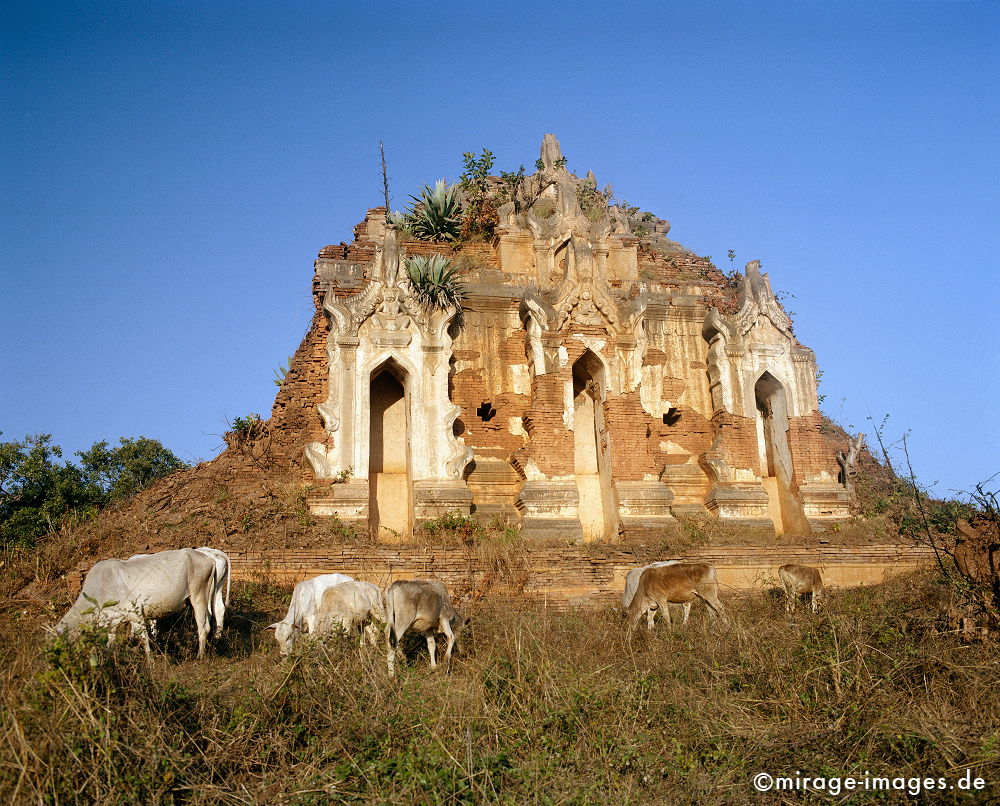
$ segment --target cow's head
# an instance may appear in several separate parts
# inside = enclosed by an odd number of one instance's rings
[[[471,618],[460,616],[457,612],[451,617],[450,622],[456,641],[454,650],[456,653],[460,652],[459,639],[465,632],[468,638],[467,631],[471,624]]]
[[[265,629],[274,631],[274,637],[278,644],[279,650],[279,654],[283,657],[289,655],[294,647],[294,643],[301,631],[299,627],[286,621],[281,621],[270,625]]]

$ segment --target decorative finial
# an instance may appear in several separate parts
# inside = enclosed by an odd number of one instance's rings
[[[541,146],[541,161],[546,169],[552,169],[556,167],[556,163],[562,159],[562,154],[560,145],[554,134],[545,134]]]

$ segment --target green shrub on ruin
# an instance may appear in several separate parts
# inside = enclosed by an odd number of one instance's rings
[[[464,288],[455,277],[459,267],[439,254],[429,256],[417,256],[407,259],[405,266],[407,275],[415,293],[419,300],[428,306],[443,309],[454,307],[461,310],[464,293]]]

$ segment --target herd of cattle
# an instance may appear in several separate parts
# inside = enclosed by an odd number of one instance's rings
[[[197,627],[199,659],[203,655],[210,632],[217,639],[222,632],[230,588],[230,560],[223,551],[209,547],[135,555],[125,560],[110,559],[97,562],[87,574],[77,600],[55,627],[56,634],[71,633],[88,623],[106,627],[112,637],[117,626],[128,622],[148,654],[157,619],[178,612],[190,602]],[[295,586],[285,619],[270,625],[282,656],[288,655],[302,635],[318,636],[338,629],[375,645],[379,623],[384,624],[388,669],[393,677],[400,641],[408,631],[424,635],[432,667],[436,666],[436,635],[446,636],[445,657],[449,668],[458,633],[469,621],[460,617],[444,584],[433,580],[401,580],[392,583],[384,593],[378,586],[334,572],[302,581]],[[702,600],[715,617],[725,617],[715,568],[707,563],[670,560],[632,569],[627,574],[622,603],[630,635],[645,615],[648,629],[652,629],[657,612],[670,624],[669,604],[682,604],[685,624],[694,600]],[[788,612],[793,612],[798,596],[809,595],[813,612],[824,594],[823,581],[817,568],[789,563],[778,568]]]

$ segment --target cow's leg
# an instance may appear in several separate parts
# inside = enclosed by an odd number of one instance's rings
[[[129,614],[127,618],[131,628],[132,635],[141,639],[145,653],[148,656],[151,652],[149,632],[147,622],[142,613],[138,611],[134,611]],[[108,635],[113,636],[114,630]]]
[[[688,624],[689,616],[692,606],[692,601],[682,603],[683,615],[683,620],[682,624],[684,625]]]
[[[213,636],[215,640],[219,640],[223,628],[226,609],[225,597],[220,582],[215,592],[213,606],[213,615],[214,627]]]
[[[811,602],[811,608],[814,613],[818,611],[820,592],[815,590],[814,589],[810,596]]]
[[[425,634],[428,649],[430,657],[430,664],[431,668],[436,668],[436,640],[432,631]]]
[[[445,635],[447,639],[446,652],[447,668],[447,672],[450,676],[451,670],[452,654],[455,643],[455,636],[450,623],[446,618],[441,624],[442,631]]]
[[[390,678],[395,677],[395,659],[398,642],[394,642],[393,627],[390,621],[386,623],[385,630],[386,637],[387,659],[388,673]]]
[[[387,661],[390,678],[395,676],[395,663],[397,654],[402,655],[402,650],[400,644],[403,637],[412,624],[412,622],[405,624],[400,630],[398,625],[394,627],[393,622],[395,617],[394,614],[389,616],[389,619],[386,624],[386,635],[388,654]]]
[[[206,594],[203,586],[194,586],[195,590],[191,591],[189,600],[193,609],[196,623],[198,638],[198,648],[197,659],[203,658],[206,644],[211,629],[210,606],[210,596]]]
[[[785,592],[785,597],[786,613],[789,614],[794,613],[797,595],[790,587],[786,587]]]

